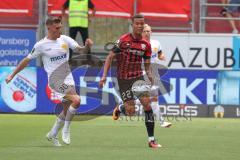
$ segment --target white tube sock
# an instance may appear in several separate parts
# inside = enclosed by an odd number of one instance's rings
[[[58,117],[57,117],[55,122],[51,130],[51,134],[53,137],[57,137],[58,132],[62,127],[64,123],[64,120]]]
[[[158,104],[158,102],[153,101],[152,103],[151,101],[151,105],[154,115],[155,113],[156,119],[156,120],[160,122],[161,125],[164,121],[164,119],[161,113],[160,108]]]
[[[70,130],[70,124],[73,117],[77,110],[78,109],[76,109],[70,105],[67,111],[64,125],[63,130],[63,132],[69,132]]]

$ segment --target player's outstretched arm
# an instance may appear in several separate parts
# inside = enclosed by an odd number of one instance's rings
[[[14,76],[22,70],[29,64],[30,60],[30,59],[26,57],[27,58],[25,58],[21,61],[13,72],[12,74],[8,75],[9,76],[5,79],[6,83],[9,83],[14,77]]]
[[[110,68],[112,61],[115,56],[115,53],[111,51],[110,50],[109,54],[106,59],[104,65],[104,69],[102,77],[100,81],[99,82],[99,87],[101,87],[101,89],[104,85],[106,81],[107,74]]]
[[[90,49],[93,44],[93,41],[92,40],[88,38],[85,42],[85,46],[81,47],[83,46],[79,46],[76,48],[76,52],[79,53],[88,53]]]

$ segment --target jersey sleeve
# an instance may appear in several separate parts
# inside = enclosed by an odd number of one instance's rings
[[[62,36],[63,38],[66,43],[68,44],[69,48],[73,49],[71,50],[77,49],[75,48],[79,46],[79,45],[75,40],[70,37],[63,35]]]
[[[113,48],[112,49],[113,52],[116,53],[120,53],[121,52],[120,45],[120,40],[119,38],[116,42],[115,40],[115,44]]]
[[[152,52],[151,49],[151,44],[150,43],[146,43],[146,49],[145,53],[143,57],[145,59],[150,59],[151,57]]]
[[[36,58],[42,54],[41,47],[39,43],[36,43],[33,48],[31,52],[28,54],[27,58],[32,59]]]

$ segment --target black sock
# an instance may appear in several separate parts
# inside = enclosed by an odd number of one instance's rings
[[[124,105],[120,105],[119,107],[119,111],[123,114],[126,115],[126,111]]]
[[[148,136],[149,137],[153,137],[154,135],[154,117],[152,109],[149,111],[145,111],[145,125],[147,130]]]

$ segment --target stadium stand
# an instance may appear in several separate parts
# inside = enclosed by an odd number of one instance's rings
[[[221,9],[222,11],[223,6],[221,2],[221,0],[202,0],[200,3],[200,25],[199,23],[201,30],[200,28],[200,32],[213,33],[232,33],[232,30],[228,21],[228,18],[224,17],[220,13]],[[234,20],[235,19],[239,21],[240,19],[235,16]]]
[[[31,29],[35,29],[38,27],[39,19],[39,2],[34,0],[30,0],[26,1],[25,0],[11,1],[7,1],[3,0],[5,1],[1,1],[0,6],[0,19],[1,23],[0,24],[0,28],[14,29],[19,28],[23,29],[26,28]]]

